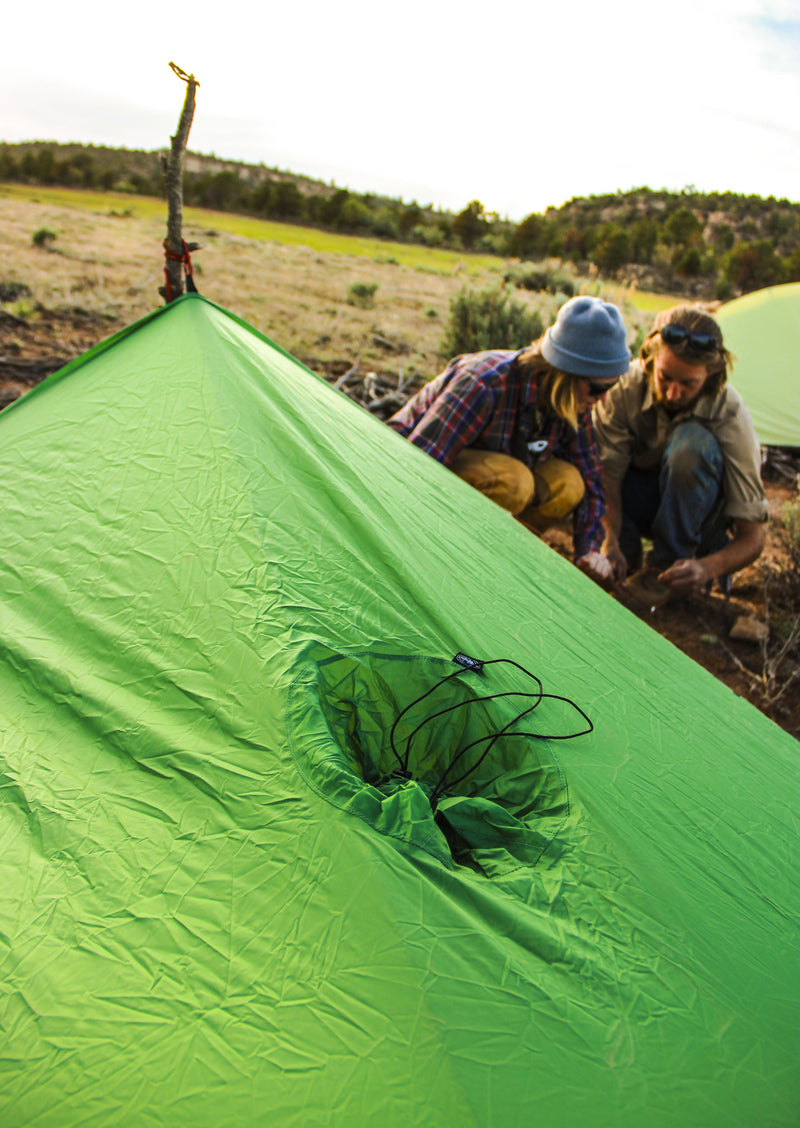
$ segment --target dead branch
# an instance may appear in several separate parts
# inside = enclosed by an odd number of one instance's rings
[[[188,75],[174,63],[170,62],[169,66],[178,77],[188,85],[176,134],[171,139],[171,151],[163,160],[163,173],[168,205],[167,236],[164,245],[168,255],[165,266],[166,285],[159,288],[159,293],[167,303],[182,295],[184,291],[182,274],[184,250],[182,233],[183,185],[183,159],[194,115],[196,88],[200,85],[193,75]]]
[[[762,643],[763,692],[767,705],[774,705],[783,695],[800,674],[800,665],[781,683],[779,679],[782,665],[800,641],[800,615],[798,613],[785,631],[784,642],[771,654],[767,637]],[[766,566],[762,572],[766,624],[769,629],[774,608],[770,592],[771,587],[776,578],[774,572]],[[790,556],[792,556],[792,541],[787,538],[785,542]],[[770,628],[770,636],[774,632]],[[796,577],[796,572],[791,573]]]
[[[354,363],[333,385],[336,390],[344,390],[356,375],[357,375],[360,363],[360,356]]]
[[[758,689],[766,706],[771,707],[778,703],[792,684],[800,677],[800,664],[796,667],[788,677],[780,681],[780,668],[792,649],[800,640],[800,615],[795,619],[786,639],[774,655],[770,654],[767,635],[761,645],[761,671],[757,673],[748,668],[721,637],[715,632],[713,627],[703,616],[699,616],[699,621],[715,638],[727,656],[754,687]],[[769,624],[769,598],[765,582],[765,599],[767,624]]]
[[[405,397],[396,393],[390,393],[373,401],[366,405],[368,411],[385,419],[392,415],[402,407],[403,407],[406,401]]]
[[[741,673],[745,675],[753,684],[759,688],[763,689],[764,680],[762,675],[753,672],[742,662],[724,640],[716,632],[712,624],[707,621],[701,614],[697,619],[701,624],[719,644]]]
[[[769,706],[775,705],[794,681],[800,676],[800,666],[798,666],[780,686],[777,690],[769,694],[765,694],[765,703]]]
[[[418,379],[413,376],[406,377],[402,368],[396,377],[388,373],[377,373],[371,370],[363,375],[359,374],[360,358],[357,358],[351,367],[334,381],[331,377],[331,382],[334,388],[342,392],[366,410],[385,421],[405,404],[419,385]]]

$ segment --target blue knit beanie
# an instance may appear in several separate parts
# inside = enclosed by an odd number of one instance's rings
[[[594,379],[614,379],[627,371],[631,361],[631,354],[626,342],[626,328],[617,307],[598,298],[580,295],[563,304],[554,324],[547,331],[541,343],[541,353],[551,365],[569,374]]]

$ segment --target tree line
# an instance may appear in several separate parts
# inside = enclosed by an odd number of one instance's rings
[[[624,192],[571,199],[560,207],[532,213],[517,224],[488,210],[476,199],[456,213],[372,193],[362,193],[274,169],[190,154],[192,167],[184,176],[184,203],[383,239],[530,260],[557,259],[584,273],[593,269],[607,277],[636,282],[647,288],[722,300],[766,286],[800,280],[800,205],[786,200],[723,192],[699,192],[689,185],[679,193],[641,187]],[[0,181],[59,185],[161,196],[163,187],[158,153],[90,146],[35,142],[0,145]]]

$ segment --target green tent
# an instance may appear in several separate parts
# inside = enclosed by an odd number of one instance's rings
[[[0,843],[0,1123],[5,1128],[222,1128],[226,1126],[714,1128],[797,1124],[800,968],[796,925],[798,743],[650,630],[511,518],[226,311],[188,294],[75,361],[0,415],[0,452],[5,498],[0,561]]]
[[[731,382],[741,393],[750,411],[760,443],[764,446],[800,447],[800,281],[753,292],[724,305],[717,314],[727,346],[736,357]]]

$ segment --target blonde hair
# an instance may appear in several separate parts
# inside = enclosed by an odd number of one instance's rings
[[[578,396],[577,381],[582,378],[567,373],[551,365],[541,354],[539,347],[541,341],[536,341],[521,353],[517,360],[517,366],[536,382],[537,390],[537,402],[570,424],[575,431],[578,427]]]

